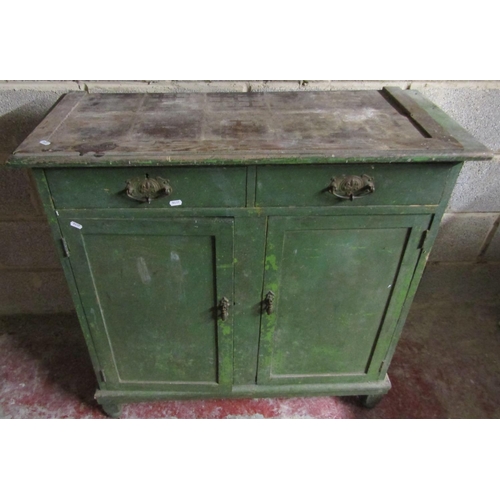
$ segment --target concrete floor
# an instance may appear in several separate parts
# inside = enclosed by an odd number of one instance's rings
[[[132,404],[124,406],[123,418],[425,418],[500,418],[500,265],[464,267],[436,266],[426,274],[411,310],[389,372],[393,388],[376,408],[369,410],[361,407],[356,397],[330,397],[184,401]],[[5,316],[0,318],[0,418],[106,418],[93,399],[96,382],[75,314],[41,316]]]

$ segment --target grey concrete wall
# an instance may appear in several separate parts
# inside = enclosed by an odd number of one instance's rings
[[[0,315],[8,314],[64,312],[73,310],[69,294],[32,179],[29,172],[1,168],[8,156],[36,126],[61,95],[69,91],[96,92],[227,92],[296,91],[354,89],[379,89],[385,85],[395,85],[404,88],[415,88],[432,100],[483,143],[497,153],[500,149],[500,81],[483,82],[333,81],[131,81],[124,82],[90,81],[39,82],[29,81],[0,81]],[[430,258],[433,268],[442,262],[448,270],[452,264],[470,269],[473,264],[490,266],[500,262],[500,233],[497,229],[500,222],[500,156],[489,162],[470,162],[464,166],[441,226],[439,235]]]
[[[500,262],[500,233],[497,229],[500,221],[500,158],[498,154],[500,150],[500,82],[475,83],[455,82],[453,84],[414,82],[411,87],[421,92],[446,112],[474,136],[497,154],[492,162],[466,162],[459,177],[441,225],[440,231],[430,258],[434,262]]]

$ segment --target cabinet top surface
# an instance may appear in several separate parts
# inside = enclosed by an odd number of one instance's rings
[[[65,95],[13,154],[8,163],[13,166],[45,167],[67,165],[81,166],[199,164],[219,164],[361,162],[365,161],[398,162],[458,161],[491,158],[491,152],[477,141],[442,111],[416,91],[387,87],[378,92],[374,90],[315,92],[150,94],[99,94],[73,93]]]

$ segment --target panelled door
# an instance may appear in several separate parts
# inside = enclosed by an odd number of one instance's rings
[[[296,384],[368,381],[376,379],[386,353],[416,265],[424,232],[428,227],[431,218],[427,215],[351,216],[336,216],[307,217],[270,217],[268,222],[260,339],[258,377],[258,384]]]
[[[86,317],[106,383],[107,388],[150,389],[181,391],[222,392],[232,384],[233,231],[233,218],[110,219],[61,218],[60,222],[69,251],[71,263]]]

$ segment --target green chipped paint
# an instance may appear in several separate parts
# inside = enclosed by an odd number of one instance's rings
[[[264,316],[262,322],[259,368],[259,381],[264,384],[283,384],[287,380],[294,383],[331,382],[338,378],[351,377],[365,378],[370,371],[379,341],[383,347],[386,338],[391,336],[394,318],[398,316],[419,252],[417,248],[419,230],[413,230],[414,226],[423,227],[429,216],[351,216],[346,218],[332,216],[328,217],[270,217],[268,227],[268,246],[283,248],[279,258],[271,254],[271,262],[266,268],[263,291],[271,290],[276,294],[274,314]],[[360,282],[363,286],[351,286]]]
[[[227,323],[221,321],[220,330],[222,335],[225,336],[230,336],[231,334],[231,327],[229,324],[225,324]]]
[[[276,256],[274,255],[267,255],[266,258],[266,262],[265,266],[266,270],[272,269],[276,271],[278,270],[278,268],[276,262]]]

